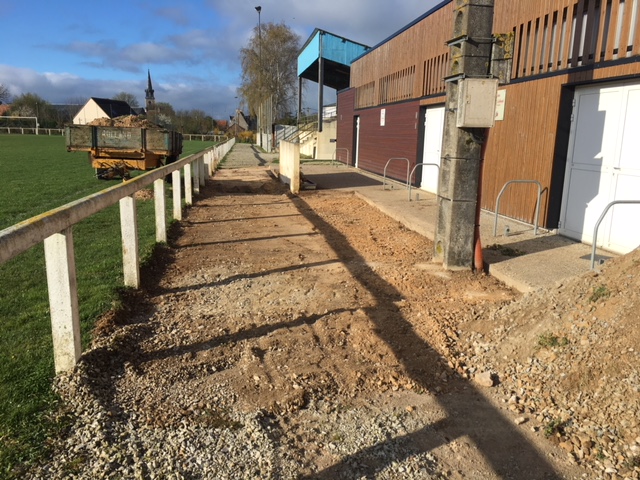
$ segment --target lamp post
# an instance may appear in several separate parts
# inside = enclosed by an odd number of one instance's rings
[[[259,145],[262,146],[263,113],[262,88],[262,54],[261,25],[261,6],[256,6],[255,9],[258,14],[258,23],[259,31],[258,29],[259,41],[259,90],[258,123]]]

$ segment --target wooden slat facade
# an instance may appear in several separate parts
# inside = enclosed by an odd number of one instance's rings
[[[571,112],[561,108],[567,98],[571,99],[576,86],[598,82],[640,77],[640,0],[495,0],[494,34],[514,32],[511,83],[501,86],[506,92],[505,117],[491,131],[485,154],[482,207],[493,211],[497,194],[508,180],[519,179],[539,180],[544,188],[540,222],[551,229],[557,225],[563,186]],[[449,2],[353,63],[351,71],[351,90],[338,96],[338,108],[346,120],[338,132],[338,147],[353,149],[353,115],[359,115],[361,123],[360,150],[360,167],[380,174],[389,157],[408,157],[413,165],[420,160],[422,150],[421,107],[444,103],[444,78],[449,72],[449,53],[445,43],[452,35],[454,2]],[[531,223],[534,219],[536,187],[517,185],[509,188],[501,203],[501,213]],[[399,164],[391,168],[391,177],[401,179],[406,175]],[[379,126],[381,108],[385,108],[387,121],[384,127]]]
[[[351,71],[351,87],[361,90],[369,89],[374,85],[373,97],[377,100],[376,105],[381,104],[380,99],[387,99],[386,103],[411,99],[418,99],[425,96],[444,93],[444,77],[449,73],[449,52],[445,42],[451,38],[453,4],[447,4],[420,22],[396,36],[393,40],[377,48],[356,61]],[[355,104],[357,108],[365,108],[373,105],[364,101]],[[401,77],[405,83],[395,80]],[[362,94],[362,99],[370,97]]]

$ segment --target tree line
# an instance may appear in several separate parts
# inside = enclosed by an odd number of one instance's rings
[[[16,120],[2,122],[2,117],[37,117],[40,128],[62,128],[67,124],[72,123],[73,118],[88,100],[83,98],[71,99],[65,105],[54,105],[34,93],[25,93],[11,99],[8,89],[0,83],[0,104],[7,103],[11,100],[10,107],[0,118],[0,126],[23,127],[34,127],[34,120],[14,121]],[[197,134],[222,134],[227,122],[222,123],[214,119],[203,111],[198,109],[186,110],[175,110],[168,102],[157,102],[155,122],[162,126],[174,129],[182,133]],[[112,97],[113,100],[122,100],[126,102],[133,108],[138,108],[139,104],[135,96],[126,92],[120,92]]]

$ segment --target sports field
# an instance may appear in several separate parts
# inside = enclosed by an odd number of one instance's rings
[[[53,355],[44,263],[44,250],[41,244],[0,266],[0,478],[20,477],[19,472],[13,472],[15,465],[42,456],[46,435],[50,428],[63,428],[48,422],[45,415],[56,402],[51,390],[51,380],[54,374]],[[119,180],[97,181],[85,152],[67,153],[63,136],[0,135],[0,167],[2,186],[0,190],[0,230],[26,219],[118,183]],[[76,225],[73,230],[77,270],[81,322],[84,346],[88,343],[95,319],[103,312],[118,305],[122,279],[122,261],[118,206],[114,205]],[[137,201],[139,237],[142,258],[148,258],[155,244],[154,200]],[[209,142],[185,142],[183,156],[200,151],[213,144]],[[170,197],[166,204],[171,208]]]

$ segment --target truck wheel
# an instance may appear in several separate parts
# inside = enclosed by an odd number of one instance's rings
[[[97,179],[102,180],[109,180],[113,178],[113,170],[109,168],[96,168],[95,171],[95,175]]]

